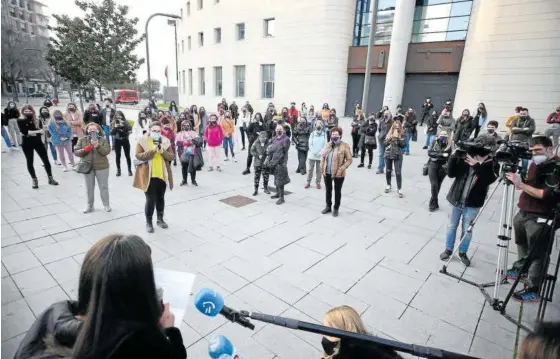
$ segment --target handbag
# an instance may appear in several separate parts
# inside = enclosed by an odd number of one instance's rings
[[[374,148],[372,149],[377,149],[377,142],[375,136],[371,136],[367,135],[365,137],[364,143],[366,146],[370,146]]]
[[[94,150],[92,150],[91,161],[89,161],[85,160],[85,157],[81,159],[78,163],[76,167],[76,172],[79,173],[84,174],[88,174],[92,171],[93,167]]]
[[[194,146],[192,145],[186,147],[184,153],[187,155],[193,155],[194,153]]]

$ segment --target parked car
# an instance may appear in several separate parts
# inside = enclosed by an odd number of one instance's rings
[[[138,96],[138,92],[135,90],[121,89],[117,89],[119,90],[115,90],[115,100],[116,104],[127,103],[131,103],[135,105],[137,105],[139,100]]]
[[[29,94],[29,97],[37,98],[41,98],[49,96],[47,95],[49,94],[39,91],[32,93]]]

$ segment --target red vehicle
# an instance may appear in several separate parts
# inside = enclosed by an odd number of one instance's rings
[[[138,94],[136,90],[120,89],[119,90],[115,90],[115,100],[117,104],[124,103],[131,103],[135,105],[138,104],[139,98],[138,99]]]

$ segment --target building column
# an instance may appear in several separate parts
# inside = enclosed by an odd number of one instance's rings
[[[415,2],[411,0],[397,0],[396,2],[393,26],[389,51],[386,79],[384,92],[383,105],[387,105],[393,113],[396,111],[397,105],[401,104],[405,79],[406,71],[407,54],[411,36],[415,6]]]

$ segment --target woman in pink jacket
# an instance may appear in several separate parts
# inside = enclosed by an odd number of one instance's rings
[[[70,102],[67,106],[67,109],[64,115],[65,120],[71,125],[72,133],[72,153],[74,150],[75,146],[80,138],[84,137],[84,123],[82,114],[74,103]]]
[[[218,123],[218,118],[215,114],[211,114],[209,118],[209,122],[208,126],[204,129],[204,138],[207,142],[207,146],[209,149],[209,171],[213,171],[214,167],[216,167],[217,171],[221,171],[220,164],[220,153],[224,136],[222,127]]]

